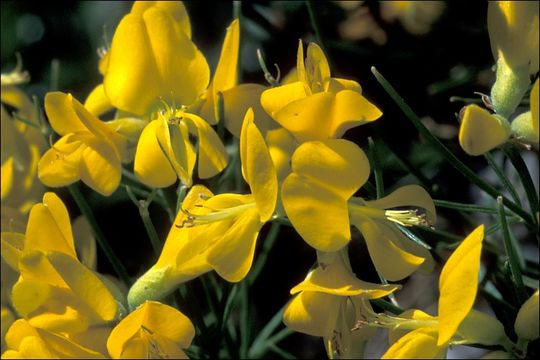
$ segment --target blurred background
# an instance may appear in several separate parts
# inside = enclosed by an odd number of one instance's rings
[[[428,188],[434,198],[480,204],[488,201],[420,138],[417,132],[373,77],[370,69],[373,65],[388,79],[430,130],[471,167],[496,182],[483,157],[473,158],[464,155],[457,141],[458,113],[465,103],[458,98],[479,98],[474,92],[488,93],[494,79],[493,62],[486,25],[487,1],[459,2],[427,1],[416,2],[329,1],[312,3],[324,50],[330,62],[333,76],[354,79],[362,85],[364,95],[384,112],[383,117],[375,123],[350,130],[344,137],[367,149],[367,136],[374,138],[382,164],[386,193],[403,184],[418,183]],[[1,70],[6,73],[15,67],[17,51],[22,56],[24,67],[31,74],[31,82],[23,88],[41,99],[51,86],[53,67],[58,69],[58,90],[71,93],[82,101],[102,79],[97,69],[98,60],[97,49],[109,43],[118,22],[130,10],[131,2],[86,1],[76,2],[1,1]],[[295,66],[298,38],[306,43],[317,40],[305,2],[287,1],[247,1],[241,3],[243,81],[265,83],[256,55],[256,48],[262,49],[271,73],[276,62],[283,77]],[[254,329],[260,330],[290,298],[289,289],[302,280],[315,259],[315,253],[291,228],[281,227],[280,235],[250,298],[253,310],[250,320]],[[85,192],[107,237],[132,276],[141,275],[154,261],[150,244],[136,208],[128,198],[122,187],[112,197],[104,198],[90,191]],[[233,2],[185,1],[193,29],[193,40],[207,58],[211,68],[215,67],[225,31],[233,16]],[[411,280],[411,288],[398,299],[406,306],[420,306],[430,309],[437,294],[437,277],[431,279],[432,286],[426,286],[426,276],[419,281]],[[322,340],[296,333],[283,342],[283,348],[299,358],[321,357],[324,353]],[[473,224],[486,219],[474,217],[464,219],[458,212],[441,209],[437,227],[461,237],[472,230]],[[353,241],[350,251],[354,269],[363,280],[378,281],[362,241]],[[151,216],[161,238],[165,238],[170,224],[162,208],[154,204],[150,208]],[[539,258],[534,239],[521,236],[522,245],[532,247],[528,255],[532,259]],[[79,212],[66,190],[57,191],[67,203],[72,217]],[[537,154],[526,154],[526,159],[533,169],[533,179],[538,180]],[[99,254],[101,272],[113,273],[103,255]],[[368,355],[379,356],[383,348],[375,343],[368,350]],[[441,241],[429,234],[423,234],[430,245],[437,246]],[[268,230],[268,224],[259,236],[259,248]],[[369,197],[371,193],[363,188],[359,195]],[[451,353],[449,357],[461,357],[461,353]],[[174,188],[166,190],[174,196]],[[200,290],[196,283],[193,291]]]

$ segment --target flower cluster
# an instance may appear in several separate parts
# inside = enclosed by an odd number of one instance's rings
[[[355,80],[334,76],[322,44],[299,42],[295,69],[281,82],[265,71],[269,86],[239,82],[241,19],[233,19],[226,31],[217,65],[212,74],[206,58],[193,40],[189,16],[182,2],[136,2],[117,26],[109,48],[100,52],[99,70],[104,80],[81,102],[71,94],[52,90],[44,97],[44,115],[17,86],[29,80],[20,68],[2,77],[2,358],[185,358],[205,355],[204,342],[191,343],[207,331],[205,317],[187,312],[179,290],[184,284],[213,271],[230,284],[244,282],[255,271],[259,238],[266,223],[292,226],[318,259],[302,281],[289,290],[292,297],[279,314],[286,327],[322,339],[329,358],[361,358],[376,329],[385,329],[389,341],[382,358],[444,358],[450,345],[474,345],[521,356],[526,354],[527,344],[538,338],[538,294],[519,286],[520,308],[515,308],[515,331],[510,335],[496,316],[474,309],[477,298],[483,249],[495,246],[485,240],[488,231],[482,224],[472,224],[470,234],[457,242],[446,260],[418,237],[423,232],[436,232],[437,210],[429,190],[417,184],[401,185],[385,195],[378,180],[376,194],[364,191],[373,172],[379,170],[376,158],[345,137],[347,130],[381,120],[383,113]],[[489,3],[488,24],[497,67],[497,78],[490,97],[485,96],[485,104],[493,113],[471,104],[461,112],[460,144],[467,154],[480,155],[513,139],[538,148],[538,78],[530,91],[530,110],[507,122],[531,85],[529,76],[538,72],[538,3]],[[172,222],[163,245],[157,238],[155,263],[132,279],[104,240],[77,187],[79,181],[106,198],[123,186],[138,206],[150,238],[158,237],[147,212],[150,201],[159,198],[169,210]],[[398,308],[395,296],[408,286],[406,279],[419,273],[430,274],[437,270],[437,262],[445,262],[440,272],[436,315],[431,315],[417,308]],[[45,189],[68,187],[85,217],[71,222],[66,206],[57,194]],[[366,254],[378,278],[355,272],[352,251],[357,244],[365,244]],[[525,223],[538,225],[538,203],[530,218],[514,210],[502,196],[499,201],[500,227],[507,232],[506,215],[511,209]],[[96,240],[120,277],[98,273]],[[177,183],[176,213],[163,190]],[[510,276],[515,282],[520,273],[513,266],[512,244],[507,245]],[[225,314],[213,314],[218,319],[215,331],[224,331],[229,322]],[[236,191],[223,190],[222,183],[235,176]],[[263,356],[255,346],[245,356]],[[220,300],[230,312],[227,297],[221,292]],[[135,199],[134,187],[147,199]]]

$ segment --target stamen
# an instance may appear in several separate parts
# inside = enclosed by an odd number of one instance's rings
[[[406,210],[386,210],[385,215],[387,219],[394,222],[406,227],[415,226],[431,226],[427,219],[425,211],[420,212],[420,209],[410,209]]]
[[[183,219],[180,225],[175,224],[176,227],[183,228],[187,228],[196,226],[200,225],[209,224],[214,222],[221,221],[233,218],[244,212],[249,209],[256,206],[255,202],[253,202],[229,208],[221,209],[212,209],[204,205],[196,206],[199,208],[205,208],[211,211],[205,214],[193,214],[188,210],[183,208],[179,209],[186,215],[186,219]]]

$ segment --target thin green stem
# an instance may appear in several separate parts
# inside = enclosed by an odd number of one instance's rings
[[[275,242],[280,231],[280,223],[274,222],[271,227],[266,237],[261,251],[257,258],[257,260],[251,270],[247,280],[249,287],[253,284],[259,275],[263,268],[266,263],[269,253],[273,246]]]
[[[495,199],[499,196],[498,190],[482,179],[471,169],[460,160],[437,138],[424,126],[420,119],[406,103],[389,82],[377,71],[375,67],[372,67],[372,72],[377,80],[406,116],[414,125],[425,140],[429,142],[440,151],[441,155],[460,173],[467,178],[485,192]],[[535,222],[528,213],[523,210],[520,206],[503,196],[503,201],[504,205],[524,219],[529,228],[536,228]]]
[[[180,209],[180,208],[185,197],[187,192],[187,186],[186,186],[181,183],[179,183],[177,190],[177,196],[176,209],[175,213],[177,214]]]
[[[377,200],[384,197],[384,185],[382,173],[381,165],[377,150],[374,142],[371,137],[368,138],[369,148],[369,152],[373,170],[374,174]]]
[[[218,92],[217,95],[218,109],[217,116],[218,114],[217,125],[217,131],[219,138],[223,141],[224,141],[225,133],[225,109],[224,100],[222,92]]]
[[[310,20],[313,30],[314,30],[317,41],[321,48],[328,58],[328,53],[326,50],[325,45],[323,41],[321,32],[320,28],[315,11],[313,7],[313,2],[308,0],[305,1],[305,2],[309,15]]]
[[[156,256],[159,256],[163,245],[159,238],[155,228],[151,220],[149,213],[148,208],[157,190],[155,190],[148,196],[147,200],[137,200],[137,199],[131,189],[131,187],[126,185],[125,187],[128,195],[132,201],[137,207],[142,220],[146,231],[151,243],[153,249]]]
[[[533,218],[534,220],[539,210],[539,201],[534,184],[527,166],[517,150],[513,147],[508,146],[504,147],[504,151],[510,160],[516,170],[524,188],[527,196]]]
[[[474,213],[481,212],[479,213],[497,214],[499,213],[498,209],[482,206],[471,204],[454,202],[445,200],[440,200],[434,199],[433,201],[436,207],[440,207],[445,208],[457,210],[465,212],[472,212]]]
[[[60,68],[60,61],[56,58],[51,61],[51,64],[50,86],[49,91],[55,91],[59,90],[59,86]]]
[[[218,327],[219,330],[223,332],[228,320],[231,313],[234,308],[235,302],[235,298],[238,292],[239,285],[235,284],[232,288],[227,297],[224,308],[222,317]]]
[[[285,307],[282,307],[270,320],[256,337],[249,350],[248,355],[249,358],[257,358],[263,356],[266,350],[266,346],[269,339],[271,335],[278,327],[282,321],[282,317]],[[277,343],[278,341],[273,342]]]
[[[420,169],[411,164],[409,160],[405,157],[398,156],[398,152],[393,149],[384,139],[381,143],[386,147],[386,149],[394,155],[394,157],[400,166],[406,171],[413,175],[421,182],[423,186],[429,189],[433,188],[431,180],[426,177],[421,171]]]
[[[248,344],[250,339],[249,328],[249,305],[248,290],[246,282],[242,282],[240,285],[240,300],[242,308],[240,318],[240,358],[248,358]]]
[[[97,242],[100,247],[111,264],[116,273],[129,289],[132,283],[127,271],[110,246],[99,226],[89,205],[76,184],[73,184],[68,186],[69,191],[83,215],[86,217],[92,228]]]
[[[502,197],[498,197],[497,201],[499,208],[499,216],[503,234],[503,240],[506,253],[508,258],[508,262],[513,283],[517,296],[522,304],[527,298],[527,297],[523,282],[520,264],[519,263],[519,257],[517,253],[518,249],[517,248],[518,244],[515,243],[513,237],[511,237],[502,201]]]
[[[501,182],[507,191],[508,191],[515,203],[521,206],[521,201],[517,192],[512,184],[501,168],[496,162],[491,154],[492,153],[485,153],[484,156],[489,165],[498,177]]]
[[[370,300],[370,302],[386,311],[387,311],[395,315],[398,315],[404,312],[404,310],[390,302],[383,299],[372,299],[374,300]]]

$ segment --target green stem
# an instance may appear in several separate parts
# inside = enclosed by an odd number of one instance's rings
[[[268,341],[271,335],[277,328],[282,322],[282,318],[285,307],[282,307],[271,319],[265,326],[257,336],[249,350],[248,355],[249,358],[257,358],[263,356],[265,353]],[[274,341],[275,344],[279,341]]]
[[[222,141],[224,141],[225,135],[225,117],[224,100],[222,92],[218,92],[217,94],[218,104],[217,103],[218,107],[217,132],[219,137]]]
[[[371,137],[368,138],[369,148],[369,152],[372,164],[374,175],[375,180],[376,192],[377,199],[384,197],[384,185],[380,161],[376,147]]]
[[[533,219],[535,218],[539,210],[539,201],[534,184],[527,166],[517,150],[512,147],[508,146],[504,148],[505,155],[506,154],[516,170],[524,188],[528,199]]]
[[[50,86],[49,91],[57,91],[59,88],[60,67],[60,61],[56,58],[51,61],[51,71]]]
[[[504,172],[498,164],[494,160],[490,152],[484,154],[484,156],[489,165],[498,177],[501,182],[505,188],[510,194],[515,203],[521,206],[521,201],[517,192]]]
[[[234,308],[236,293],[237,295],[239,285],[235,284],[232,288],[227,297],[223,312],[223,316],[221,318],[220,323],[218,323],[218,328],[222,332],[223,332],[229,318],[230,314]]]
[[[249,330],[249,305],[248,290],[246,282],[242,282],[240,285],[240,299],[242,308],[240,318],[240,358],[248,358],[248,345],[250,337]]]
[[[129,186],[125,186],[128,195],[132,201],[137,207],[153,249],[156,256],[159,256],[163,245],[150,218],[148,208],[157,190],[155,190],[148,196],[147,200],[137,200],[137,199]]]
[[[495,199],[499,196],[498,190],[482,179],[471,169],[462,162],[429,131],[423,124],[419,118],[405,102],[388,81],[377,71],[375,67],[372,67],[372,72],[377,80],[406,116],[413,124],[425,140],[429,142],[440,151],[441,155],[455,168],[463,175],[485,192]],[[529,228],[536,228],[535,222],[528,213],[524,211],[521,207],[504,196],[503,201],[504,205],[524,219]]]
[[[281,223],[273,222],[271,227],[266,237],[261,251],[257,258],[257,260],[251,270],[249,275],[247,279],[248,285],[252,285],[255,281],[259,275],[263,268],[267,260],[269,253],[273,246],[275,242],[280,231]]]
[[[131,286],[132,282],[125,268],[113,251],[100,228],[89,205],[76,184],[73,184],[68,186],[69,191],[77,204],[82,214],[86,217],[92,228],[97,242],[100,247],[111,264],[113,268],[121,280],[125,283],[128,288]]]
[[[398,315],[404,312],[404,310],[390,302],[383,299],[371,299],[370,302],[386,311],[387,311],[395,315]]]
[[[313,5],[313,1],[306,0],[305,2],[309,15],[310,20],[313,30],[314,30],[317,41],[323,51],[327,57],[327,59],[329,55],[326,49],[322,39],[322,36],[320,28]]]
[[[471,204],[461,203],[444,200],[440,200],[434,199],[434,203],[436,207],[440,207],[445,208],[457,210],[465,212],[476,212],[492,214],[497,214],[499,213],[498,209],[482,206]]]
[[[519,245],[515,243],[511,237],[502,201],[502,196],[498,196],[497,201],[499,208],[499,216],[503,234],[503,241],[507,256],[514,287],[519,300],[522,304],[527,298],[522,277],[521,269],[519,263],[519,257],[517,253],[517,247]]]

